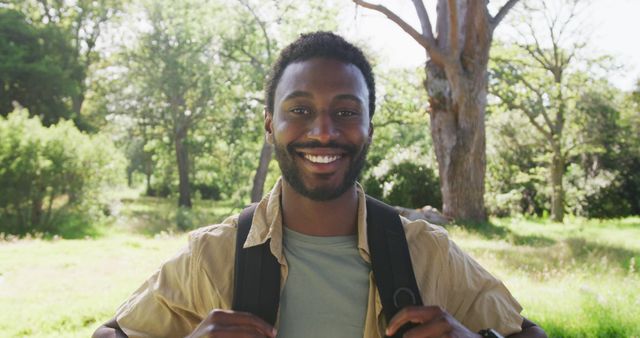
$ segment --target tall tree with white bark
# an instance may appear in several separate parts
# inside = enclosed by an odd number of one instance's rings
[[[492,39],[495,29],[519,0],[507,0],[494,16],[489,13],[488,1],[472,0],[438,0],[437,7],[436,33],[434,33],[430,18],[422,0],[412,0],[421,25],[421,33],[387,7],[362,0],[353,0],[357,5],[382,13],[399,26],[425,49],[428,60],[425,67],[427,76],[424,85],[429,97],[430,109],[431,132],[438,165],[443,203],[442,209],[445,215],[459,220],[486,221],[486,213],[484,204],[486,155],[485,146],[485,110],[487,102],[488,73],[487,68]]]

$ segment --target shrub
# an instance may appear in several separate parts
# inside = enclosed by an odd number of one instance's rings
[[[78,234],[80,222],[89,223],[96,220],[103,214],[104,206],[99,193],[102,187],[114,184],[124,173],[122,156],[108,138],[98,135],[90,136],[81,132],[69,121],[63,121],[50,127],[44,127],[38,117],[29,118],[26,110],[20,109],[0,119],[0,185],[2,191],[0,195],[0,232],[19,235],[34,233],[56,234],[66,229]],[[73,226],[64,226],[69,220],[73,220]]]
[[[367,172],[362,182],[365,190],[371,196],[382,199],[389,204],[410,208],[418,208],[428,205],[440,208],[442,204],[442,199],[439,184],[439,178],[429,157],[420,153],[419,148],[415,147],[406,148],[396,147],[387,153],[387,157],[381,161]]]

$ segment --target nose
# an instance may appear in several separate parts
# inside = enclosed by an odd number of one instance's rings
[[[307,136],[311,139],[316,140],[323,144],[328,142],[336,138],[338,134],[338,130],[330,114],[322,112],[318,114],[313,121],[310,129]]]

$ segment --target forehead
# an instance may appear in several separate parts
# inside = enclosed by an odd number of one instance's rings
[[[275,104],[277,104],[285,97],[293,92],[300,91],[309,93],[313,96],[318,95],[333,95],[350,94],[360,97],[365,106],[368,105],[368,89],[363,74],[357,66],[337,60],[322,58],[314,58],[308,60],[291,63],[285,68],[276,88],[275,95]]]

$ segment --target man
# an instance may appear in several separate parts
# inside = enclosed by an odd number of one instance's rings
[[[360,50],[333,33],[319,32],[302,36],[283,51],[273,68],[266,87],[265,129],[267,140],[273,144],[282,176],[270,193],[258,204],[244,248],[259,245],[269,240],[271,252],[281,265],[282,287],[277,324],[273,327],[253,314],[231,311],[237,217],[228,218],[221,224],[202,228],[191,233],[188,247],[168,261],[119,308],[115,318],[98,329],[93,337],[139,336],[144,337],[362,337],[380,337],[393,334],[406,323],[418,324],[404,336],[417,337],[479,337],[479,330],[492,329],[514,337],[545,337],[544,331],[519,315],[521,308],[504,286],[450,241],[445,230],[422,221],[402,220],[421,297],[426,305],[406,307],[387,323],[382,316],[380,298],[371,272],[366,230],[365,194],[355,181],[362,168],[373,133],[371,119],[375,110],[375,85],[370,65]]]

